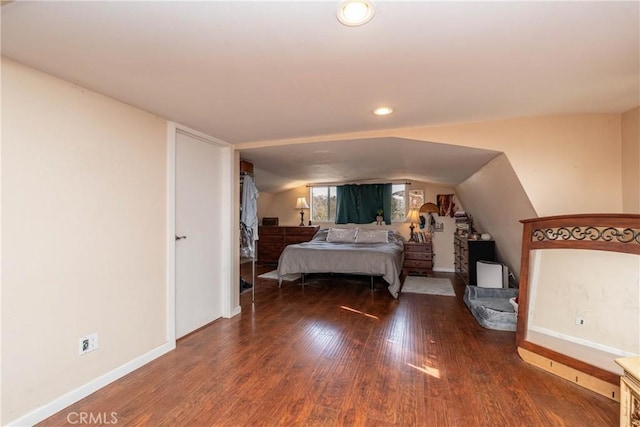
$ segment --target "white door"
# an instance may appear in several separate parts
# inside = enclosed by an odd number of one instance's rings
[[[223,151],[221,147],[195,136],[177,130],[176,135],[176,178],[175,189],[176,205],[175,230],[176,234],[175,251],[175,282],[176,338],[179,338],[208,323],[222,316],[221,250],[220,245],[222,228],[220,211],[223,204],[221,187],[223,182],[221,176],[223,157]]]

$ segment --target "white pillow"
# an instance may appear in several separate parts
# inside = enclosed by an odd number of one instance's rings
[[[330,228],[327,235],[326,242],[346,242],[351,243],[355,241],[358,230],[357,228]]]
[[[356,243],[388,243],[388,230],[375,230],[359,229],[356,236]]]

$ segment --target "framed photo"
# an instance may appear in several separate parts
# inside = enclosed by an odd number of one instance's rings
[[[424,203],[424,191],[422,190],[410,190],[409,193],[409,208],[412,209],[419,209]]]

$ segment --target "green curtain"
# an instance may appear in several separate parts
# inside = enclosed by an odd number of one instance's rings
[[[362,224],[370,223],[375,221],[378,210],[382,209],[384,220],[387,225],[391,224],[391,216],[392,184],[365,184],[361,185],[351,184],[336,187],[337,204],[336,207],[336,224],[345,224],[349,223]]]
[[[336,187],[336,216],[335,223],[339,224],[356,223],[357,219],[358,205],[358,199],[357,195],[358,191],[357,185],[343,185]]]

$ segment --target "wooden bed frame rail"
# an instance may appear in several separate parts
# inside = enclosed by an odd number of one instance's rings
[[[532,250],[541,249],[579,249],[609,251],[640,255],[640,215],[626,214],[579,214],[536,218],[523,220],[523,236],[519,289],[519,301],[516,336],[516,344],[520,355],[524,360],[612,399],[619,400],[619,377],[610,372],[526,340],[528,327],[530,256]]]

